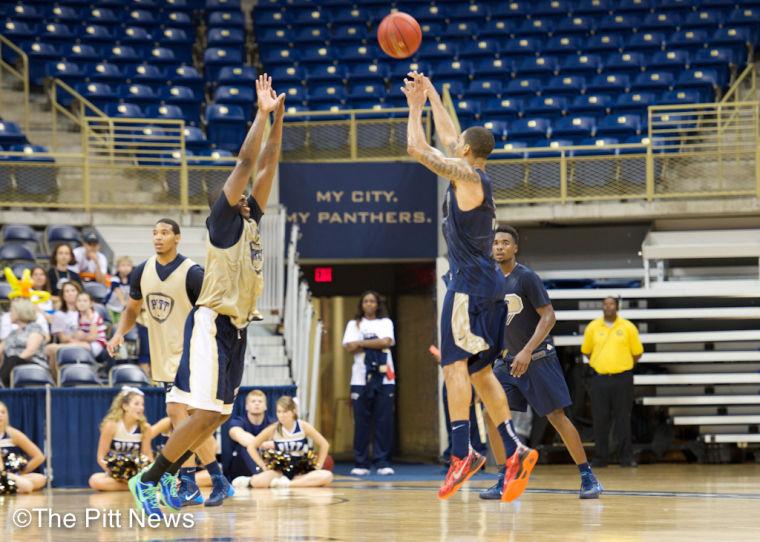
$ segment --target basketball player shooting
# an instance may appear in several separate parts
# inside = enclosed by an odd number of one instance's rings
[[[487,459],[470,448],[469,410],[473,385],[485,405],[490,417],[497,425],[508,458],[502,500],[511,501],[519,497],[527,485],[530,474],[538,458],[538,453],[522,444],[514,429],[504,390],[494,375],[491,366],[502,350],[503,332],[507,314],[505,300],[505,280],[491,254],[495,225],[495,210],[490,181],[485,172],[486,161],[494,147],[494,138],[490,131],[482,127],[471,127],[460,134],[428,77],[416,72],[410,72],[402,88],[409,106],[408,131],[408,153],[420,163],[438,175],[450,181],[443,210],[443,227],[448,249],[449,271],[444,279],[448,285],[441,316],[441,363],[448,392],[448,400],[451,423],[451,465],[437,496],[446,500],[483,466]],[[430,146],[425,138],[422,122],[422,109],[429,98],[437,134],[450,157]]]
[[[195,449],[209,437],[230,415],[243,375],[247,324],[256,317],[256,302],[263,289],[262,249],[258,225],[269,196],[280,153],[285,94],[277,95],[272,88],[271,79],[265,73],[256,80],[257,115],[241,147],[235,167],[221,189],[211,190],[209,196],[210,214],[206,222],[208,230],[206,269],[200,294],[192,311],[185,322],[183,350],[173,388],[167,395],[167,401],[185,404],[192,412],[173,432],[164,449],[151,466],[129,480],[129,487],[137,505],[149,516],[163,517],[157,498],[172,509],[172,499],[165,499],[158,484],[165,472],[174,475]],[[217,505],[235,493],[230,484],[221,482],[221,475],[205,505]],[[263,151],[259,158],[266,123],[270,112],[274,112],[274,122]],[[257,170],[250,195],[244,193],[255,168]]]

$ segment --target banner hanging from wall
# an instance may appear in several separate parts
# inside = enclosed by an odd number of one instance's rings
[[[410,163],[282,163],[279,170],[280,200],[287,210],[289,223],[298,223],[303,235],[299,243],[299,253],[302,260],[377,259],[434,259],[437,254],[437,177],[422,166]]]

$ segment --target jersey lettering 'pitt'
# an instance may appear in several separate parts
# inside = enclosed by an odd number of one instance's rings
[[[161,293],[151,292],[146,295],[146,304],[148,312],[153,319],[160,323],[162,323],[170,316],[174,306],[174,300],[169,296]]]

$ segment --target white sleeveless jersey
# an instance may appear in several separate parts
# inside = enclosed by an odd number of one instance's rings
[[[136,424],[130,431],[126,427],[123,420],[117,421],[117,428],[111,444],[111,451],[118,453],[140,452],[142,444],[142,435],[140,431],[140,425]]]
[[[308,440],[305,433],[302,429],[300,422],[296,420],[293,432],[289,432],[285,427],[281,427],[279,431],[275,431],[273,439],[275,447],[278,451],[286,452],[296,456],[305,454],[309,449]]]

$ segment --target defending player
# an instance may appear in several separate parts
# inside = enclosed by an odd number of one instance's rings
[[[263,288],[263,257],[258,225],[269,196],[280,153],[285,94],[277,96],[271,87],[271,79],[265,73],[256,80],[258,108],[255,120],[241,147],[235,167],[221,189],[208,194],[211,211],[206,223],[208,231],[206,270],[201,293],[185,324],[183,352],[174,385],[167,400],[184,404],[194,411],[175,430],[152,465],[129,481],[129,486],[137,504],[149,515],[161,516],[157,495],[159,482],[164,473],[175,474],[179,468],[192,454],[191,450],[207,439],[229,417],[243,374],[247,324],[255,317],[255,304]],[[232,487],[223,476],[212,476],[213,490],[205,505],[210,506],[220,505],[225,498],[234,494]],[[275,119],[263,152],[259,158],[266,122],[270,112],[275,112]],[[246,196],[245,191],[253,171],[257,170],[251,194]]]
[[[494,366],[494,373],[504,388],[511,408],[518,411],[525,411],[528,404],[541,416],[546,416],[560,435],[565,445],[579,469],[581,477],[580,499],[597,499],[604,489],[595,477],[588,462],[578,431],[564,413],[564,408],[573,404],[556,352],[548,338],[550,332],[556,320],[549,296],[539,276],[529,268],[516,261],[519,239],[517,231],[509,226],[500,226],[496,231],[493,247],[493,254],[507,280],[508,319],[505,334],[506,360],[499,359]],[[479,495],[484,499],[500,499],[503,483],[503,471],[495,485]]]
[[[450,270],[446,277],[447,287],[441,319],[441,363],[447,388],[452,431],[450,468],[438,494],[441,499],[448,498],[485,463],[486,458],[469,448],[469,409],[473,385],[497,426],[508,456],[505,490],[501,499],[511,502],[522,493],[538,457],[537,452],[523,445],[515,432],[504,392],[491,369],[491,364],[501,352],[506,314],[504,279],[491,255],[495,222],[495,211],[490,182],[484,170],[487,159],[494,147],[494,140],[490,130],[475,126],[459,134],[429,79],[413,71],[402,88],[410,108],[408,126],[408,153],[439,176],[450,181],[445,203],[443,229],[447,244]],[[422,124],[422,110],[428,97],[430,101],[438,136],[451,156],[446,156],[426,142]]]
[[[190,259],[178,253],[178,246],[181,240],[180,226],[172,219],[162,218],[153,227],[153,240],[155,255],[136,267],[130,275],[130,290],[128,302],[120,320],[118,328],[107,346],[112,356],[124,340],[124,336],[133,328],[144,305],[147,314],[145,323],[148,331],[152,379],[168,393],[173,385],[183,348],[183,329],[185,321],[200,294],[204,275],[203,269]],[[195,478],[195,458],[190,458],[180,471],[180,482],[178,491],[171,491],[176,485],[175,477],[167,475],[164,490],[168,492],[167,498],[176,498],[184,506],[204,503]],[[215,456],[216,442],[211,437],[193,451],[210,474],[222,474]],[[167,397],[167,413],[174,429],[189,415],[186,404],[170,401]]]

